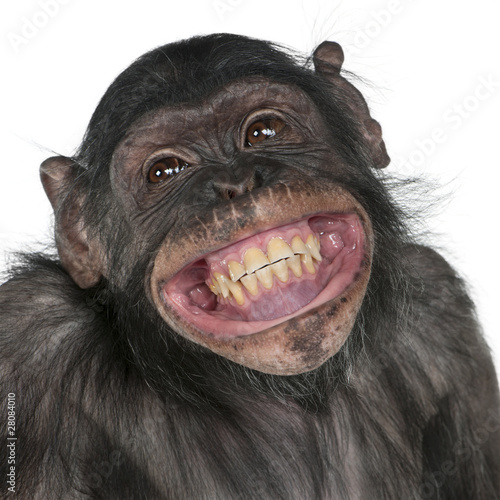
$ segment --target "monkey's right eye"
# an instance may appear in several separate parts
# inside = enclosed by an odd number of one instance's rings
[[[177,174],[187,168],[189,164],[183,160],[175,157],[169,157],[156,162],[149,168],[148,176],[148,180],[150,183],[157,184],[163,182],[168,178],[172,176]]]

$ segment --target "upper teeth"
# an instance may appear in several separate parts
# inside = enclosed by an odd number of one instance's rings
[[[285,259],[293,256],[295,254],[290,247],[283,239],[277,237],[270,240],[267,246],[267,252],[268,258],[270,263],[274,263],[282,259]]]
[[[247,272],[244,266],[240,263],[236,261],[230,261],[228,264],[228,270],[232,281],[234,282],[240,279]]]
[[[229,298],[234,297],[239,306],[244,304],[244,297],[242,285],[254,296],[258,294],[258,281],[266,289],[272,288],[274,275],[282,282],[287,282],[289,278],[289,268],[296,277],[300,277],[303,273],[301,263],[302,262],[306,270],[312,274],[317,273],[313,262],[322,260],[320,253],[320,245],[318,239],[310,233],[305,242],[298,235],[293,238],[290,245],[280,237],[275,237],[270,240],[267,246],[267,255],[259,248],[248,248],[243,256],[243,263],[233,260],[228,262],[228,276],[218,272],[214,273],[212,279],[207,283],[212,292],[220,297]]]
[[[250,274],[270,264],[269,260],[266,256],[260,249],[256,248],[249,248],[245,253],[243,257],[243,263],[247,274]]]

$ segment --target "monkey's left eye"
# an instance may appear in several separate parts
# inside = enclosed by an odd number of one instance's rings
[[[157,184],[166,180],[167,178],[179,173],[189,166],[187,162],[178,158],[173,157],[169,157],[156,162],[150,167],[148,174],[148,182]]]
[[[274,118],[275,119],[270,119],[260,120],[255,122],[247,129],[246,136],[246,146],[252,146],[276,135],[285,127],[285,123],[282,120]]]

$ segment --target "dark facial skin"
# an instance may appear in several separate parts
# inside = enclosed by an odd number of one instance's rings
[[[146,281],[147,290],[164,320],[181,335],[241,364],[265,372],[290,375],[314,369],[339,350],[348,336],[364,295],[370,272],[371,250],[371,227],[366,214],[355,198],[330,179],[349,168],[340,162],[333,149],[324,145],[332,142],[319,114],[310,100],[297,89],[256,79],[252,84],[235,82],[199,104],[162,109],[143,118],[122,141],[115,152],[111,167],[112,184],[118,199],[122,200],[131,225],[141,239],[158,232],[165,235],[159,251],[154,260],[151,279]],[[185,266],[209,253],[261,232],[308,217],[326,213],[358,214],[364,233],[363,263],[355,279],[341,294],[313,307],[305,307],[296,314],[272,322],[256,333],[225,338],[205,332],[180,314],[162,294],[162,286]],[[286,125],[278,134],[250,147],[245,143],[248,126],[257,121],[278,116]],[[148,181],[148,171],[152,164],[164,157],[180,158],[190,166],[156,185]],[[310,335],[312,325],[315,335]]]
[[[320,154],[336,155],[332,149],[325,147],[328,133],[321,118],[310,99],[298,89],[270,82],[255,79],[251,82],[233,83],[196,105],[181,105],[162,109],[147,115],[134,126],[121,142],[115,151],[111,167],[111,176],[119,198],[123,200],[130,212],[139,212],[139,226],[151,212],[157,210],[158,198],[170,201],[169,216],[175,220],[176,212],[186,208],[173,204],[172,193],[195,187],[199,195],[187,205],[195,213],[200,207],[218,202],[221,193],[217,190],[224,181],[233,188],[244,190],[257,169],[260,158],[257,153],[265,154],[268,147],[267,141],[259,148],[248,148],[245,143],[245,131],[252,122],[264,116],[278,116],[287,121],[286,130],[280,132],[279,141],[274,141],[271,160],[275,157],[285,160],[298,154],[308,155],[307,164],[295,162],[270,166],[264,174],[267,181],[285,175],[294,179],[297,170],[304,170],[312,164],[316,170],[323,168],[324,173],[331,174],[332,166],[341,171],[342,165],[334,160],[322,165]],[[173,176],[161,187],[147,184],[148,161],[167,156],[184,158],[190,165],[189,170],[178,176]]]

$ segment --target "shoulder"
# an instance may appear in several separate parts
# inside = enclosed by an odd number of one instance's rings
[[[474,304],[469,294],[467,284],[446,260],[433,249],[417,245],[409,246],[406,250],[412,288],[411,316],[407,340],[410,347],[414,347],[426,372],[439,385],[446,379],[456,387],[461,386],[461,390],[483,390],[485,385],[496,386],[496,375],[490,352],[484,339],[482,329],[478,320]]]
[[[65,321],[67,313],[76,319],[84,313],[86,309],[80,305],[85,304],[85,292],[78,287],[64,270],[58,261],[45,256],[36,254],[25,258],[12,272],[9,280],[0,286],[0,303],[2,307],[2,326],[7,322],[12,326],[18,323],[19,327],[16,330],[32,322],[40,324],[40,320],[46,320],[51,322],[53,327],[56,320]]]
[[[405,257],[412,287],[413,308],[424,308],[430,318],[448,316],[465,321],[470,326],[477,325],[474,305],[469,295],[466,283],[456,270],[434,249],[420,245],[410,245],[405,248]]]
[[[66,343],[84,341],[83,337],[89,333],[89,327],[95,319],[95,312],[86,304],[85,293],[71,279],[57,261],[40,255],[29,256],[13,271],[10,279],[0,286],[0,362],[5,366],[14,360],[22,360],[25,367],[38,364],[43,359],[47,362],[61,350]]]
[[[457,273],[441,254],[432,248],[427,246],[414,244],[412,245],[404,246],[404,255],[409,264],[410,270],[413,270],[415,274],[433,278],[457,276]]]

